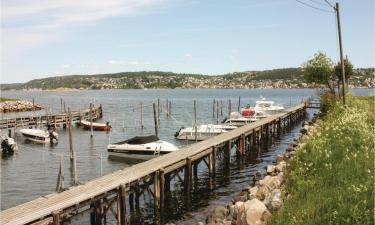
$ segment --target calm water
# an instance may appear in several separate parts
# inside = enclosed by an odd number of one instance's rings
[[[108,158],[106,147],[108,143],[121,141],[136,135],[154,133],[152,105],[159,97],[161,105],[165,107],[166,98],[172,101],[172,117],[167,119],[164,107],[161,112],[159,135],[161,139],[172,142],[179,146],[185,146],[185,142],[176,141],[172,135],[182,126],[192,126],[193,100],[197,100],[197,120],[201,123],[212,123],[216,121],[212,117],[212,102],[214,98],[223,102],[223,116],[220,116],[220,121],[227,113],[227,103],[230,98],[232,102],[232,111],[236,111],[238,104],[238,96],[241,96],[241,105],[254,104],[257,99],[262,96],[288,107],[296,104],[316,93],[314,89],[253,89],[249,90],[227,89],[194,89],[190,90],[104,90],[98,91],[90,90],[71,92],[37,92],[9,91],[0,93],[2,97],[8,97],[32,100],[46,107],[52,112],[61,112],[60,99],[61,97],[73,111],[88,108],[90,101],[103,105],[104,115],[101,122],[110,121],[113,125],[113,129],[110,133],[102,132],[94,132],[94,138],[90,139],[90,132],[79,128],[73,128],[73,139],[74,149],[77,153],[77,162],[78,178],[81,183],[107,173],[130,166],[136,162]],[[69,167],[67,130],[59,129],[59,143],[53,146],[28,143],[20,135],[16,136],[19,149],[18,154],[1,160],[1,209],[5,209],[50,193],[55,189],[60,158],[64,157],[65,177],[65,186],[69,186],[71,179]],[[232,196],[248,184],[252,178],[250,175],[273,160],[274,156],[285,148],[287,142],[295,136],[299,126],[293,132],[284,135],[280,141],[268,149],[261,157],[261,163],[247,162],[240,167],[234,162],[231,167],[230,173],[219,172],[214,193],[204,188],[208,178],[204,168],[199,172],[201,177],[194,192],[191,209],[183,204],[181,199],[173,192],[169,207],[175,210],[167,217],[182,224],[193,224],[197,220],[203,220],[209,205],[222,205],[229,201]],[[140,102],[144,103],[145,129],[140,129]],[[375,91],[371,89],[355,89],[353,94],[362,95],[367,95]],[[152,213],[152,208],[140,209],[141,217],[147,219]],[[152,198],[145,194],[141,201],[145,204],[152,203]],[[1,114],[2,118],[13,117],[26,113]],[[46,114],[45,109],[35,113]]]

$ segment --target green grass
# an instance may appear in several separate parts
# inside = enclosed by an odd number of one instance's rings
[[[284,192],[290,194],[289,198],[285,200],[283,208],[272,216],[267,225],[278,224],[351,224],[374,224],[374,137],[374,125],[375,111],[374,104],[375,100],[374,96],[360,97],[348,96],[348,107],[344,107],[339,104],[333,104],[324,118],[319,129],[307,142],[305,146],[299,149],[295,157],[289,162],[288,173],[288,180]]]
[[[17,99],[6,98],[0,97],[0,102],[11,101],[17,101]]]

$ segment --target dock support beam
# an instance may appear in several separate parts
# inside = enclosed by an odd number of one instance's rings
[[[126,223],[126,189],[124,184],[123,183],[120,187],[118,195],[119,195],[119,204],[118,204],[120,207],[119,214],[118,216],[120,220],[120,224],[123,225],[127,224]]]
[[[232,144],[230,139],[228,142],[227,140],[226,147],[226,153],[227,153],[226,157],[228,166],[230,165],[231,159],[231,152]]]
[[[190,157],[186,158],[186,163],[184,176],[185,188],[185,194],[190,196],[192,180],[192,161]]]

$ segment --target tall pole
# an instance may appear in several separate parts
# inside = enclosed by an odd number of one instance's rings
[[[157,114],[156,110],[156,106],[154,102],[153,104],[153,109],[154,119],[155,133],[155,134],[158,138],[158,119],[156,114]]]
[[[343,102],[344,106],[346,104],[345,91],[346,82],[345,79],[345,68],[343,54],[342,40],[341,31],[339,7],[339,3],[337,1],[336,3],[336,7],[334,8],[336,12],[337,19],[338,33],[339,39],[340,57],[342,73],[342,90]]]
[[[89,116],[90,120],[90,137],[93,138],[93,111],[92,107],[93,109],[93,105],[94,104],[90,103],[90,118]]]
[[[197,117],[196,104],[196,100],[194,100],[194,130],[195,140],[197,143]]]

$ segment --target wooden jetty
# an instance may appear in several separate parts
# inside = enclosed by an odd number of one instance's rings
[[[127,199],[129,208],[138,195],[140,189],[148,190],[154,198],[154,213],[155,224],[164,224],[165,197],[170,188],[170,182],[173,177],[178,177],[183,184],[187,197],[191,196],[193,177],[198,176],[197,170],[198,164],[202,162],[207,165],[210,176],[210,180],[215,179],[216,167],[219,163],[225,163],[229,165],[235,150],[237,157],[242,158],[253,151],[261,151],[254,146],[260,146],[264,143],[271,142],[284,131],[288,130],[305,116],[306,110],[306,105],[302,104],[289,109],[285,113],[280,113],[211,138],[207,140],[193,144],[177,151],[123,169],[92,180],[84,184],[72,187],[65,191],[58,193],[53,193],[0,212],[1,224],[7,225],[24,224],[52,224],[56,225],[69,223],[73,218],[86,213],[91,213],[90,220],[92,225],[106,224],[107,213],[112,213],[118,224],[123,225],[127,223]],[[218,157],[219,153],[225,157]],[[184,174],[181,179],[180,172]]]
[[[29,128],[41,126],[49,124],[58,127],[66,127],[68,122],[68,113],[58,113],[60,114],[49,115],[31,116],[17,117],[19,118],[4,119],[0,120],[0,130],[5,129],[9,130],[19,128]],[[79,122],[81,118],[82,119],[90,121],[90,109],[84,109],[86,110],[71,112],[72,116],[72,122],[75,123]],[[102,118],[103,114],[102,105],[98,105],[100,106],[92,107],[91,111],[92,119],[95,120],[99,118]]]

